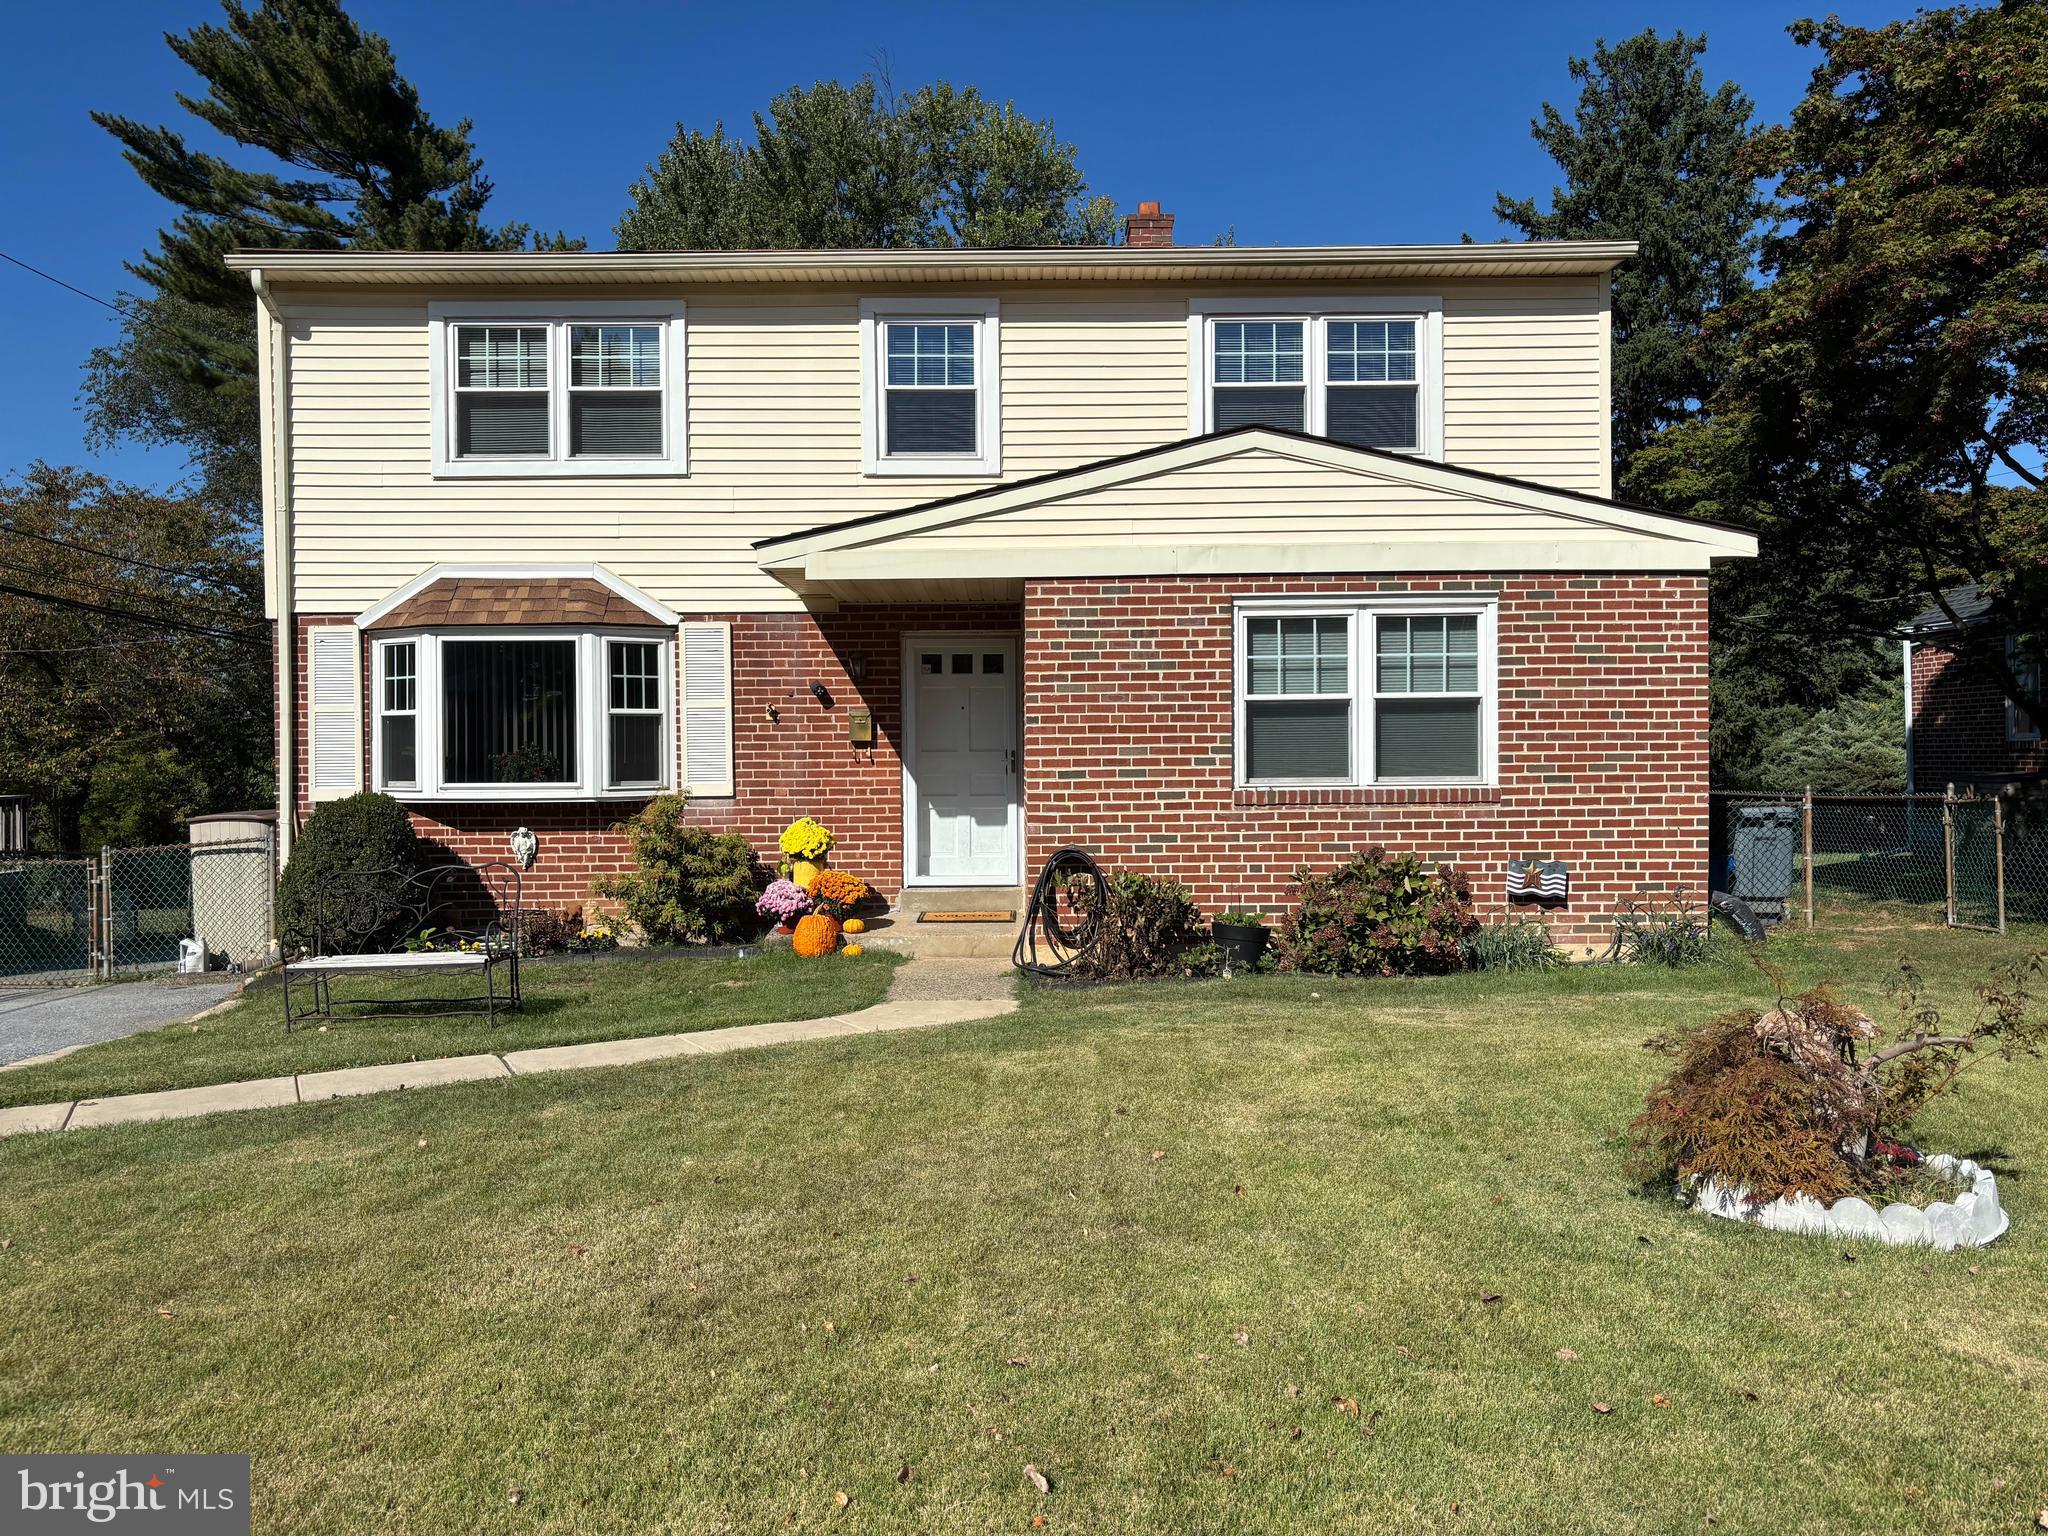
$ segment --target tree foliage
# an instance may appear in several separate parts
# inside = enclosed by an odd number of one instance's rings
[[[1803,712],[1764,744],[1753,784],[1762,789],[1790,791],[1810,785],[1818,791],[1849,794],[1890,794],[1905,790],[1906,771],[1902,684],[1896,673],[1883,684],[1826,707]]]
[[[61,848],[177,836],[176,819],[200,810],[241,809],[268,801],[271,793],[269,642],[262,621],[260,553],[240,532],[239,515],[204,497],[180,498],[122,485],[93,474],[38,463],[19,479],[0,482],[0,566],[0,668],[0,788],[30,795],[39,806],[37,841]]]
[[[469,121],[442,128],[428,115],[383,38],[358,26],[337,0],[264,0],[254,9],[226,0],[224,22],[165,37],[170,50],[203,81],[204,94],[176,96],[192,119],[284,170],[253,169],[191,146],[183,132],[110,112],[93,113],[146,184],[179,210],[153,248],[129,268],[150,290],[125,309],[121,341],[91,354],[85,389],[89,425],[102,440],[124,437],[185,448],[215,502],[254,520],[259,495],[254,300],[245,278],[227,271],[220,258],[235,246],[310,249],[354,247],[436,250],[517,249],[530,239],[525,226],[490,227],[481,216],[493,190],[469,139]]]
[[[631,189],[632,204],[616,226],[620,249],[715,249],[1015,247],[1110,243],[1117,224],[1109,198],[1090,197],[1073,146],[1058,139],[1050,122],[1028,118],[1011,103],[996,103],[974,90],[937,82],[900,97],[871,75],[848,85],[833,80],[786,90],[755,116],[752,143],[728,135],[720,122],[707,133],[680,124],[669,146]]]
[[[1987,590],[1996,622],[1975,634],[2048,637],[2048,555],[2039,467],[2048,432],[2048,6],[1936,9],[1878,28],[1801,21],[1791,35],[1820,52],[1808,91],[1786,124],[1763,134],[1755,167],[1777,182],[1788,220],[1760,252],[1769,284],[1730,306],[1716,329],[1729,363],[1706,418],[1666,434],[1636,471],[1664,503],[1737,519],[1759,530],[1765,557],[1747,581],[1750,620],[1812,647],[1885,635],[1930,594],[1967,578]],[[1999,645],[1975,645],[1972,659],[2030,712],[2044,703],[2014,675]]]
[[[1615,484],[1624,485],[1632,458],[1659,430],[1689,416],[1712,388],[1716,361],[1699,340],[1706,317],[1749,291],[1761,220],[1771,211],[1744,159],[1753,137],[1751,101],[1730,81],[1709,92],[1698,62],[1708,40],[1678,32],[1667,38],[1649,29],[1613,45],[1600,41],[1590,58],[1573,57],[1567,67],[1582,89],[1571,121],[1547,102],[1530,130],[1564,174],[1545,211],[1531,198],[1496,197],[1495,217],[1536,239],[1634,239],[1641,250],[1615,274],[1612,291]]]

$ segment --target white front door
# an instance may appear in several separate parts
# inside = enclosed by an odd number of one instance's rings
[[[906,877],[909,883],[931,885],[1013,885],[1019,882],[1020,813],[1018,748],[1017,639],[1009,636],[969,635],[907,636],[905,662],[906,751],[904,768]]]

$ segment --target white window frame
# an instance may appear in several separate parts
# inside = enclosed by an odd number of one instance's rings
[[[1188,309],[1189,433],[1200,437],[1214,431],[1215,326],[1218,322],[1294,320],[1304,322],[1305,370],[1305,432],[1316,437],[1326,436],[1328,375],[1327,356],[1328,327],[1332,322],[1408,320],[1416,321],[1417,446],[1406,456],[1443,461],[1443,308],[1441,296],[1243,297],[1219,296],[1190,299]]]
[[[908,296],[860,301],[863,437],[863,473],[868,476],[914,476],[956,478],[993,478],[1001,475],[1000,325],[998,300],[992,297]],[[886,351],[884,327],[892,322],[972,324],[975,328],[975,388],[977,395],[977,452],[963,455],[890,455],[886,453]]]
[[[612,793],[655,793],[666,789],[673,781],[675,754],[675,700],[669,675],[671,646],[662,644],[656,635],[603,634],[599,648],[603,696],[600,701],[602,720],[601,738],[604,752],[603,788]],[[663,721],[656,759],[666,767],[653,783],[620,784],[611,756],[611,721],[619,716],[638,717],[652,716]],[[611,696],[613,650],[624,645],[654,645],[656,653],[656,701],[652,706],[634,707],[614,706]]]
[[[2042,739],[2038,724],[2029,719],[2014,701],[2008,698],[2004,702],[2006,741],[2014,743],[2036,743]],[[2029,673],[2033,672],[2038,690],[2038,663],[2030,663],[2019,647],[2017,637],[2008,635],[2005,640],[2005,650],[2008,665],[2023,683]]]
[[[425,629],[375,633],[371,647],[373,788],[403,800],[477,803],[635,800],[666,792],[676,783],[675,632],[638,626],[579,629],[522,626]],[[497,641],[567,641],[575,643],[577,779],[569,783],[451,784],[442,782],[442,645],[449,643]],[[609,654],[614,640],[657,644],[662,718],[661,783],[611,788],[609,728]],[[383,681],[385,648],[403,644],[415,645],[415,742],[417,782],[409,785],[387,783],[383,773]]]
[[[414,791],[418,789],[423,758],[420,751],[423,711],[421,707],[420,645],[411,638],[380,638],[371,647],[372,672],[370,690],[374,728],[373,781],[378,789],[390,788],[396,791]],[[382,751],[384,721],[391,716],[409,717],[413,720],[415,773],[411,780],[390,780],[385,773]],[[387,650],[409,645],[413,651],[410,679],[412,707],[409,711],[387,708],[385,661]]]
[[[437,301],[429,304],[429,343],[432,408],[432,474],[437,478],[607,477],[687,474],[687,351],[684,303],[676,300],[500,300],[496,301]],[[459,457],[456,452],[456,327],[477,325],[544,326],[548,329],[548,390],[550,413],[550,454],[546,457]],[[570,456],[570,337],[573,326],[586,325],[652,325],[660,328],[664,450],[659,456]]]
[[[1296,599],[1243,599],[1234,604],[1232,677],[1233,683],[1234,785],[1241,788],[1493,788],[1498,786],[1498,600],[1490,594],[1455,593],[1336,595]],[[1376,705],[1378,697],[1375,638],[1377,618],[1438,616],[1476,616],[1478,623],[1480,702],[1479,774],[1468,778],[1376,778]],[[1347,778],[1255,779],[1249,777],[1247,715],[1250,679],[1249,619],[1277,617],[1347,617],[1350,625],[1349,698],[1351,706],[1351,773]],[[1468,694],[1399,694],[1397,698],[1472,697]],[[1334,698],[1338,695],[1286,695],[1291,698]]]

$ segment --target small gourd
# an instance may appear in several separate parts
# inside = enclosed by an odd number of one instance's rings
[[[858,956],[864,953],[864,947],[857,943],[843,945],[840,953],[847,956]]]
[[[842,932],[849,934],[856,934],[865,933],[867,925],[864,920],[856,917],[846,919],[842,925]]]

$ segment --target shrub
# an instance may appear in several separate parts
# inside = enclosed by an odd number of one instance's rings
[[[798,920],[793,939],[793,948],[798,955],[807,958],[815,958],[830,954],[839,945],[840,927],[837,919],[823,913],[815,912]]]
[[[405,881],[424,864],[422,844],[404,807],[386,795],[365,792],[319,805],[299,833],[279,883],[276,900],[280,942],[290,951],[306,950],[313,945],[317,890],[336,875],[395,870],[387,879],[352,879],[330,887],[326,913],[330,946],[349,952],[394,941],[410,919],[397,908],[420,894]]]
[[[596,879],[593,891],[622,901],[625,914],[651,943],[740,943],[758,935],[761,926],[754,906],[765,880],[752,848],[743,837],[688,824],[684,821],[685,795],[658,796],[620,829],[632,840],[636,869]]]
[[[1712,953],[1706,917],[1679,891],[1667,904],[1624,902],[1616,918],[1616,935],[1610,953],[1612,958],[1628,963],[1679,968],[1705,962]]]
[[[829,853],[835,845],[836,839],[830,830],[812,818],[804,817],[792,823],[780,836],[779,847],[786,858],[816,861]]]
[[[828,869],[821,872],[810,893],[819,909],[842,920],[851,914],[859,904],[871,895],[871,888],[858,878],[844,871]]]
[[[1265,925],[1266,913],[1242,908],[1233,908],[1215,916],[1212,920],[1212,926],[1238,926],[1242,927],[1261,926]]]
[[[1788,998],[1778,972],[1763,967],[1780,993],[1773,1008],[1729,1011],[1697,1029],[1648,1044],[1677,1057],[1675,1070],[1648,1095],[1645,1109],[1631,1124],[1637,1170],[1651,1178],[1714,1178],[1726,1187],[1744,1186],[1757,1202],[1799,1192],[1825,1202],[1855,1192],[1883,1199],[1911,1183],[1920,1158],[1903,1140],[1914,1116],[1986,1050],[2003,1059],[2039,1054],[2048,1040],[2048,1016],[2036,1008],[2032,988],[2048,957],[2040,954],[2000,972],[1976,990],[1981,1011],[1966,1027],[1946,1028],[1937,1010],[1922,1003],[1917,973],[1905,962],[1893,990],[1901,1022],[1888,1041],[1866,1012],[1842,1002],[1826,984]]]
[[[618,941],[610,925],[601,919],[597,923],[587,924],[580,909],[564,913],[539,909],[522,914],[521,935],[522,953],[533,956],[561,953],[585,953],[609,951],[618,948]]]
[[[1568,956],[1553,945],[1547,927],[1538,919],[1524,917],[1480,926],[1464,937],[1463,948],[1467,963],[1476,969],[1484,971],[1545,971],[1559,968],[1568,963]]]
[[[1119,980],[1176,975],[1201,975],[1215,969],[1215,948],[1206,939],[1199,910],[1186,888],[1171,878],[1119,872],[1106,878],[1104,910],[1097,917],[1097,939],[1075,966],[1075,974],[1090,979]],[[1070,887],[1076,907],[1088,914],[1095,901],[1093,881],[1077,882]]]
[[[1462,940],[1476,927],[1467,879],[1453,865],[1428,865],[1415,855],[1391,853],[1375,845],[1326,875],[1299,869],[1295,878],[1297,905],[1283,925],[1278,936],[1280,969],[1305,973],[1365,975],[1432,974],[1458,970],[1466,964]]]

